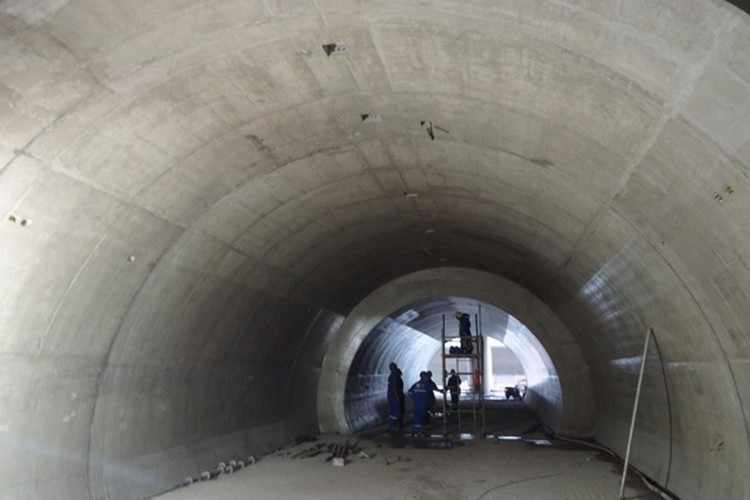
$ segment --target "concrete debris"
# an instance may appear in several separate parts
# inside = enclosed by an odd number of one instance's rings
[[[320,454],[324,451],[325,444],[320,443],[308,448],[304,449],[292,455],[291,454],[291,458],[296,459],[303,458],[303,459],[307,458],[311,458]]]
[[[231,474],[257,462],[254,456],[250,456],[247,460],[237,459],[233,459],[226,462],[219,462],[215,469],[201,472],[199,476],[195,478],[188,476],[177,486],[179,487],[186,487],[198,482],[203,481],[213,480],[218,478],[222,475]]]
[[[408,457],[404,457],[399,455],[400,456],[392,457],[384,457],[385,465],[388,466],[400,462],[410,462],[412,458]]]
[[[352,444],[351,445],[348,440],[343,444],[329,444],[328,449],[331,454],[325,461],[333,461],[334,465],[340,466],[345,464],[347,456],[351,453],[357,453],[362,451],[358,446],[358,441]]]
[[[366,123],[378,123],[382,122],[382,117],[380,114],[374,113],[362,113],[364,114],[360,114],[361,122]]]

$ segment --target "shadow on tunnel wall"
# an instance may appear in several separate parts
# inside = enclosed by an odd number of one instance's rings
[[[388,407],[386,397],[389,373],[389,363],[394,362],[402,369],[405,391],[418,379],[420,371],[427,370],[430,360],[439,351],[440,343],[433,338],[404,324],[397,322],[390,318],[384,318],[365,339],[355,356],[347,378],[345,398],[346,418],[350,429],[356,431],[385,422],[388,414]],[[409,399],[407,394],[407,412],[409,409]]]

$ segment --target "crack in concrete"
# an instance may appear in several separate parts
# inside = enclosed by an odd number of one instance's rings
[[[496,147],[497,150],[520,159],[542,167],[549,167],[554,166],[554,162],[551,161],[545,158],[537,157],[530,157],[514,151],[502,148],[503,147]]]
[[[500,484],[490,488],[484,491],[476,500],[481,500],[485,498],[489,494],[500,489],[508,487],[517,484],[545,479],[562,476],[565,473],[561,472],[556,473],[535,475],[527,478],[509,481]]]

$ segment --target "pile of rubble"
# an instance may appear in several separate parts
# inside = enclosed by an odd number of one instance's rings
[[[205,481],[216,479],[220,476],[230,474],[234,472],[256,463],[256,460],[254,456],[250,456],[246,460],[240,459],[233,459],[226,462],[220,462],[215,469],[203,471],[198,477],[193,477],[189,476],[184,479],[181,486],[188,486],[196,482]]]

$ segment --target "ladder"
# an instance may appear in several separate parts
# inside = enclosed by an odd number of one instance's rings
[[[473,433],[475,438],[484,436],[486,423],[484,390],[485,388],[484,363],[485,345],[482,333],[482,324],[481,305],[479,305],[478,314],[474,315],[474,324],[475,334],[470,337],[464,337],[470,339],[473,347],[471,354],[461,353],[451,354],[448,345],[451,341],[462,338],[461,336],[446,336],[446,316],[442,315],[442,360],[444,396],[443,401],[443,435],[448,436],[449,414],[449,392],[447,388],[448,375],[449,369],[454,369],[463,382],[467,376],[470,383],[471,406],[467,407],[460,403],[467,401],[467,393],[462,392],[459,401],[459,406],[457,410],[450,409],[457,427],[457,436],[463,434],[465,419],[463,415],[470,417]]]

